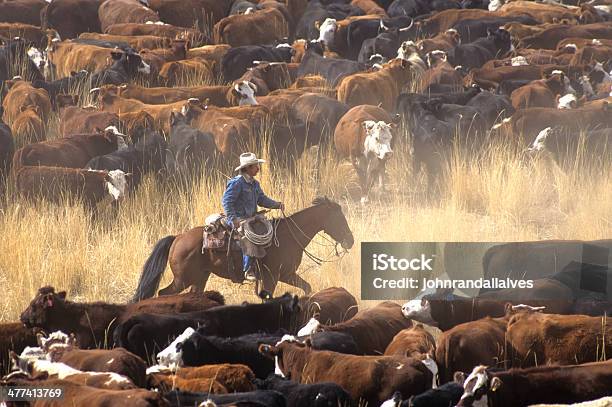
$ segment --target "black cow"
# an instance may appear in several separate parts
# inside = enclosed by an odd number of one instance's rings
[[[40,88],[44,89],[48,92],[51,102],[54,107],[57,107],[56,100],[57,95],[62,94],[74,94],[78,86],[84,82],[89,74],[87,71],[83,70],[77,73],[73,73],[71,76],[59,79],[49,82],[42,80],[36,80],[32,82],[32,86],[36,88]]]
[[[488,37],[488,31],[493,31],[508,23],[515,22],[527,25],[534,25],[538,24],[538,21],[526,15],[515,15],[517,16],[505,17],[501,17],[482,19],[467,19],[458,21],[452,28],[456,29],[459,34],[463,44],[470,43],[480,38]]]
[[[421,394],[413,397],[406,401],[404,401],[399,405],[402,407],[443,407],[454,406],[459,402],[464,390],[462,384],[455,382],[450,382],[442,385],[437,388],[428,390]]]
[[[366,63],[370,62],[372,56],[377,54],[389,59],[397,57],[398,50],[403,42],[409,40],[412,36],[409,31],[412,26],[411,22],[406,28],[394,28],[380,34],[374,38],[365,39],[362,44],[357,58],[358,62]]]
[[[92,86],[101,86],[106,84],[119,85],[129,83],[137,74],[139,72],[146,74],[150,74],[150,66],[144,62],[140,56],[135,53],[111,52],[111,56],[114,61],[110,67],[96,73],[91,76],[91,80]]]
[[[485,121],[488,128],[490,128],[494,123],[511,116],[515,110],[509,98],[504,95],[497,95],[487,91],[482,91],[471,99],[466,105],[474,108],[478,110]]]
[[[287,407],[287,403],[285,397],[279,392],[272,390],[259,390],[251,392],[224,394],[198,393],[194,392],[186,392],[178,390],[174,390],[164,395],[165,399],[170,403],[170,406],[176,407],[195,406],[202,405],[209,400],[213,402],[218,406],[238,406],[261,407]]]
[[[455,9],[460,8],[460,4],[452,0],[394,0],[389,6],[387,10],[387,14],[392,17],[399,16],[410,16],[414,17],[428,14],[434,11],[440,11],[455,8]]]
[[[526,79],[528,80],[522,79],[507,79],[501,81],[496,89],[497,93],[505,95],[510,96],[513,91],[521,87],[529,84],[532,80]]]
[[[332,18],[338,21],[351,16],[363,15],[365,13],[360,8],[352,6],[348,4],[329,4],[329,1],[323,2],[323,1],[308,1],[308,5],[296,25],[295,37],[309,40],[313,40],[319,38],[319,31],[315,23],[322,23],[328,18]]]
[[[462,44],[456,46],[448,52],[448,60],[451,65],[456,66],[462,66],[464,69],[479,68],[488,61],[495,58],[500,58],[507,54],[512,48],[510,33],[502,29],[488,30],[488,37],[482,38],[470,43]]]
[[[213,135],[207,132],[203,132],[190,126],[186,117],[181,112],[172,112],[170,120],[171,125],[170,132],[170,141],[166,152],[165,163],[166,168],[169,174],[186,177],[191,179],[191,177],[202,173],[202,169],[206,167],[210,167],[213,163],[217,154],[217,150]]]
[[[327,407],[348,406],[353,403],[348,393],[340,386],[334,383],[328,382],[321,382],[313,384],[300,384],[277,375],[270,375],[264,380],[256,379],[255,383],[259,390],[275,390],[283,394],[286,398],[288,407]]]
[[[274,345],[281,340],[285,332],[270,334],[264,334],[260,333],[245,335],[233,338],[225,338],[213,336],[206,336],[204,330],[200,330],[178,346],[182,353],[183,363],[188,366],[197,366],[209,364],[224,363],[243,364],[249,366],[257,378],[265,378],[274,371],[274,362],[269,358],[262,355],[258,349],[260,344]],[[310,336],[313,348],[320,350],[328,350],[342,353],[359,354],[357,346],[353,338],[348,334],[337,332],[319,332]]]
[[[263,304],[247,304],[215,307],[210,310],[169,315],[140,314],[129,319],[118,325],[114,333],[114,339],[117,344],[144,358],[153,353],[155,349],[163,349],[176,336],[189,327],[201,327],[200,332],[218,336],[234,337],[257,332],[275,332],[281,329],[289,329],[295,322],[300,310],[298,297],[287,294],[280,297],[275,298]]]
[[[439,119],[449,124],[454,129],[458,129],[462,140],[467,136],[473,135],[477,133],[481,135],[488,129],[485,122],[478,109],[471,106],[464,106],[456,104],[445,103],[440,99],[432,99],[426,102],[427,109]]]
[[[142,137],[133,145],[124,150],[117,151],[103,156],[96,157],[89,161],[85,168],[89,168],[99,170],[109,170],[121,169],[124,173],[133,173],[132,183],[132,187],[136,187],[144,175],[150,172],[158,172],[164,168],[164,160],[167,144],[163,136],[158,132],[153,132]]]
[[[275,46],[253,45],[232,47],[223,57],[221,61],[221,71],[225,81],[234,81],[241,77],[249,68],[254,66],[253,61],[280,62],[284,62],[289,63],[295,51],[291,48],[284,45]]]
[[[468,90],[464,91],[443,93],[432,93],[424,94],[430,99],[439,99],[443,101],[443,103],[461,105],[465,106],[468,102],[482,91],[480,87],[476,86],[471,86]]]
[[[368,69],[366,65],[361,63],[345,59],[333,58],[326,58],[323,56],[324,50],[324,46],[322,42],[316,41],[311,41],[306,43],[306,50],[302,60],[298,69],[298,76],[305,76],[311,74],[318,74],[324,77],[330,83],[335,87],[343,77]]]

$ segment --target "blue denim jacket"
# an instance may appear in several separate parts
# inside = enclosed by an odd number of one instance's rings
[[[230,225],[235,218],[242,219],[248,218],[254,215],[257,211],[257,206],[268,208],[276,208],[280,207],[280,203],[266,196],[263,191],[258,181],[254,179],[249,183],[242,175],[238,175],[228,181],[227,186],[222,199],[222,205],[227,218],[228,225]]]

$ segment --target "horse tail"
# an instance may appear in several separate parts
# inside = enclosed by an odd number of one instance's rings
[[[135,302],[152,297],[158,289],[162,275],[165,270],[168,259],[170,248],[176,238],[176,235],[169,235],[159,240],[153,249],[152,253],[146,261],[143,268],[134,297],[132,301]]]

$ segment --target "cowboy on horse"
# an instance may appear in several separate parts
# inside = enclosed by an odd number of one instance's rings
[[[234,169],[240,173],[228,181],[222,200],[222,204],[226,217],[226,225],[231,229],[238,229],[244,221],[256,215],[258,206],[273,209],[284,209],[283,203],[274,200],[265,195],[259,183],[254,177],[259,173],[260,165],[266,160],[258,159],[254,153],[247,152],[240,155],[240,165]],[[258,277],[256,273],[255,263],[253,257],[243,252],[243,266],[244,278],[249,281],[256,281]]]

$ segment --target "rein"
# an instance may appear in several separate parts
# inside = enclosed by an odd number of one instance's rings
[[[291,224],[305,237],[311,241],[313,240],[315,236],[320,233],[315,234],[313,237],[309,237],[289,215],[288,217],[282,208],[281,211],[283,218],[289,221],[289,225],[288,229],[291,234],[293,238],[306,256],[319,266],[323,263],[330,263],[337,260],[324,259],[317,256],[308,250],[307,250],[306,246],[301,245],[297,237],[294,233],[292,229]],[[338,242],[333,242],[329,239],[322,235],[321,235],[327,241],[334,244],[333,246],[336,253],[336,257],[342,258],[339,253],[337,248]],[[276,228],[281,219],[277,219],[274,231],[274,242],[276,247],[279,247],[279,242],[276,233]],[[329,245],[325,245],[318,243],[322,246],[330,247]],[[343,255],[348,251],[344,250]]]

